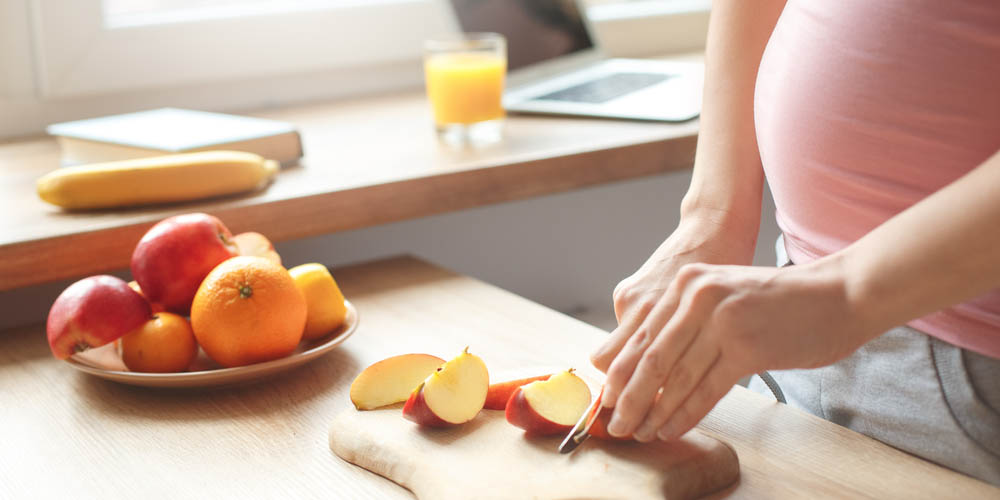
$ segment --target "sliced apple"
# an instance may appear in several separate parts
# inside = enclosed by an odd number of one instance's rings
[[[413,390],[441,365],[445,364],[445,360],[428,354],[403,354],[382,360],[371,365],[362,371],[354,380],[350,389],[350,399],[358,410],[368,410],[400,402],[406,401]]]
[[[238,249],[240,255],[244,255],[264,257],[278,265],[282,265],[280,256],[276,251],[271,241],[262,234],[255,232],[244,232],[233,236],[232,239]]]
[[[488,389],[487,397],[484,408],[494,410],[504,410],[506,405],[514,391],[518,388],[533,382],[546,380],[550,378],[553,374],[546,374],[537,376],[524,378],[491,384]]]
[[[625,437],[615,437],[610,435],[607,430],[607,426],[613,413],[614,408],[601,408],[589,430],[590,436],[601,439],[612,440],[631,440],[634,438],[630,435]]]
[[[443,427],[461,424],[473,419],[483,407],[489,387],[488,369],[482,359],[468,352],[467,347],[461,354],[446,363],[428,376],[411,394],[404,405],[403,412],[404,417],[421,425],[436,427]]]
[[[533,382],[515,390],[506,406],[506,419],[512,424],[523,429],[529,433],[537,435],[545,435],[569,432],[586,410],[590,403],[591,394],[588,385],[570,369],[551,376],[548,380]]]
[[[600,439],[615,440],[632,440],[634,436],[620,437],[615,437],[610,435],[606,429],[615,408],[609,408],[602,407],[592,409],[587,420],[593,419],[593,423],[589,427],[589,435]],[[604,387],[602,387],[598,398],[603,398]]]

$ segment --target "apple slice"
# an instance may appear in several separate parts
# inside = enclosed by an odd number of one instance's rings
[[[232,237],[233,242],[235,243],[240,255],[244,255],[264,257],[278,265],[282,265],[280,256],[275,250],[271,241],[260,233],[254,232],[243,232]]]
[[[533,382],[515,390],[506,406],[506,419],[512,424],[523,429],[529,433],[537,435],[545,435],[569,432],[589,406],[591,398],[590,388],[570,369],[551,376],[548,380]]]
[[[520,387],[536,381],[542,381],[550,378],[553,374],[546,374],[532,377],[524,378],[491,384],[488,390],[487,397],[484,408],[494,410],[504,410],[508,401],[515,390]]]
[[[422,425],[436,427],[443,427],[461,424],[473,419],[483,407],[489,387],[488,369],[482,359],[468,352],[468,347],[460,355],[449,361],[432,373],[411,393],[403,408],[403,417]]]
[[[610,435],[607,430],[607,426],[613,413],[614,408],[601,408],[589,430],[590,436],[601,439],[612,440],[619,440],[623,441],[634,439],[631,435],[619,438]]]
[[[400,402],[406,401],[413,390],[418,385],[439,367],[445,363],[443,359],[427,354],[404,354],[385,359],[368,366],[354,380],[350,389],[350,398],[357,410],[368,410]]]

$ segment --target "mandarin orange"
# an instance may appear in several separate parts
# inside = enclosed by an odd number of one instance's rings
[[[175,314],[161,311],[156,313],[143,325],[122,337],[119,344],[123,361],[130,371],[164,373],[185,371],[196,357],[198,348],[192,329],[187,319]]]
[[[292,353],[302,338],[307,314],[306,301],[286,269],[263,257],[239,256],[228,259],[213,269],[203,281],[194,298],[191,315],[193,329],[198,342],[209,357],[224,367],[239,366],[281,358]]]

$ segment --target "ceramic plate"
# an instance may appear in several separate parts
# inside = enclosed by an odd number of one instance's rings
[[[213,362],[199,349],[198,357],[192,364],[190,371],[177,373],[151,373],[131,372],[125,366],[113,343],[72,356],[66,361],[76,369],[101,378],[131,385],[154,387],[207,387],[241,383],[265,377],[306,363],[330,351],[343,342],[355,332],[359,322],[359,315],[353,304],[345,300],[347,313],[344,324],[329,335],[315,341],[301,343],[294,353],[286,357],[270,361],[240,367],[224,368]]]

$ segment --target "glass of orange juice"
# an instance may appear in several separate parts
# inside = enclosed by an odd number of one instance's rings
[[[424,64],[427,95],[432,107],[435,123],[439,136],[448,143],[479,144],[495,142],[501,139],[504,114],[502,99],[506,69],[506,41],[502,35],[495,33],[461,33],[426,40]]]

